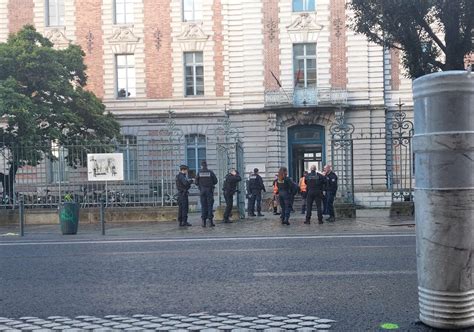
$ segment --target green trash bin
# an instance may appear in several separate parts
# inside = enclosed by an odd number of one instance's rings
[[[73,202],[65,202],[61,204],[59,214],[59,218],[61,229],[63,235],[70,234],[76,234],[78,229],[79,217],[79,203]]]

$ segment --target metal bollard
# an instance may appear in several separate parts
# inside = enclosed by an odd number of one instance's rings
[[[450,71],[427,75],[417,79],[413,83],[415,122],[415,134],[413,142],[415,155],[415,203],[418,283],[420,314],[421,321],[432,327],[447,329],[469,328],[474,326],[473,248],[474,244],[474,172],[474,75],[465,71]]]
[[[104,235],[105,235],[105,206],[104,202],[101,202],[100,205],[100,216],[101,230],[101,234]]]
[[[24,207],[24,201],[23,197],[20,198],[19,207],[20,227],[20,236],[23,237],[24,235],[25,214]]]

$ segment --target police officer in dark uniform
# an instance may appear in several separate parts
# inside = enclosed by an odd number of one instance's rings
[[[261,195],[262,189],[265,193],[265,188],[262,177],[258,174],[259,170],[258,168],[255,168],[253,173],[249,177],[248,186],[249,196],[250,194],[249,201],[248,212],[249,216],[255,216],[255,201],[257,206],[257,216],[265,216],[261,212],[261,207],[262,193]]]
[[[327,210],[330,218],[326,219],[329,222],[335,222],[335,217],[334,206],[333,206],[338,186],[337,183],[338,178],[336,174],[332,170],[332,166],[328,164],[324,168],[324,174],[326,178],[326,200]]]
[[[176,177],[176,185],[178,192],[178,216],[179,226],[193,226],[187,221],[188,217],[188,213],[189,203],[188,198],[189,192],[188,192],[193,180],[187,177],[188,171],[188,166],[184,165],[180,165],[180,171]]]
[[[233,205],[233,196],[237,190],[237,185],[241,180],[239,173],[233,168],[226,176],[224,181],[223,188],[224,198],[226,203],[226,207],[225,209],[223,223],[231,223],[230,219],[229,219],[232,211]]]
[[[280,219],[283,225],[290,225],[289,221],[291,210],[291,196],[294,195],[294,187],[291,179],[287,177],[288,172],[286,167],[280,167],[276,181],[276,184],[280,203],[281,211]]]
[[[202,161],[201,165],[202,167],[199,171],[195,179],[195,183],[198,187],[200,192],[201,212],[202,223],[202,227],[206,227],[206,219],[208,219],[210,227],[214,227],[215,225],[213,221],[214,215],[213,216],[214,194],[214,188],[218,181],[216,176],[213,171],[208,169],[206,161]]]
[[[314,164],[311,168],[311,172],[306,176],[305,181],[307,188],[307,204],[306,219],[305,224],[310,224],[313,202],[316,202],[318,221],[319,224],[323,224],[322,204],[323,194],[323,190],[325,186],[326,180],[325,176],[319,173],[316,173],[316,167]]]

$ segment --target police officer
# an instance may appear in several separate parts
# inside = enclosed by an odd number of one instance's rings
[[[178,192],[178,216],[179,226],[193,226],[187,221],[188,217],[188,213],[189,203],[188,199],[189,189],[193,181],[187,177],[189,168],[185,165],[180,165],[180,171],[176,177],[176,185]]]
[[[249,216],[255,216],[255,201],[257,206],[257,216],[265,216],[261,212],[261,207],[262,193],[261,195],[262,189],[265,193],[265,188],[262,177],[258,174],[259,170],[258,168],[255,168],[253,174],[250,175],[248,183],[249,201],[248,212]]]
[[[307,170],[306,172],[305,170],[302,176],[299,181],[299,189],[302,199],[302,205],[301,214],[305,214],[306,212],[307,191],[307,187],[305,183],[305,179],[308,174]]]
[[[306,219],[305,224],[310,224],[313,202],[316,202],[318,221],[319,224],[323,224],[322,206],[323,192],[324,187],[326,182],[325,176],[319,173],[316,173],[316,166],[312,164],[311,168],[311,172],[307,175],[305,179],[305,183],[307,187],[307,204]]]
[[[334,206],[333,206],[338,186],[337,185],[338,176],[332,171],[332,166],[329,164],[324,167],[324,174],[326,178],[326,200],[327,210],[330,218],[326,219],[329,222],[334,222],[335,220]]]
[[[231,223],[230,219],[229,219],[232,211],[233,205],[233,196],[237,189],[237,184],[242,180],[239,174],[235,169],[231,169],[231,171],[226,175],[223,186],[224,200],[225,198],[226,205],[223,222],[226,223]]]
[[[208,219],[210,228],[215,226],[213,221],[214,215],[213,216],[214,194],[214,188],[218,181],[216,176],[213,171],[208,169],[206,161],[202,161],[201,166],[202,167],[199,171],[195,179],[195,183],[198,187],[200,192],[201,212],[202,223],[202,227],[206,227],[206,219]]]
[[[280,167],[276,181],[281,210],[281,214],[280,219],[282,224],[289,225],[289,221],[291,210],[291,196],[295,194],[294,189],[294,185],[291,180],[287,175],[288,172],[286,167]]]

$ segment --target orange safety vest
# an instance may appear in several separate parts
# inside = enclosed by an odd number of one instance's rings
[[[276,179],[273,183],[273,192],[275,195],[278,194],[278,190],[277,181]]]
[[[307,190],[307,186],[305,182],[305,177],[301,177],[299,181],[299,187],[301,192],[306,192]]]

